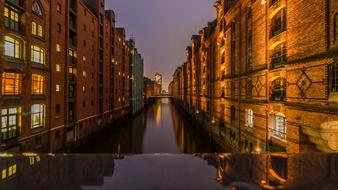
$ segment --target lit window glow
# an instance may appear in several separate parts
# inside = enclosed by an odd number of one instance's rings
[[[31,108],[31,128],[35,128],[44,127],[45,125],[45,105],[43,104],[33,104]]]

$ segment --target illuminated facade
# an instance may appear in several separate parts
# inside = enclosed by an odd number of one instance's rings
[[[43,152],[59,150],[69,145],[75,144],[92,133],[130,112],[130,94],[131,75],[130,64],[131,56],[130,49],[125,38],[123,28],[115,28],[115,15],[113,11],[105,10],[104,0],[91,1],[87,0],[56,1],[38,0],[5,0],[0,0],[0,10],[3,15],[0,19],[1,53],[0,61],[1,81],[1,91],[0,104],[2,123],[1,122],[0,150],[14,151],[38,151]],[[140,80],[143,83],[143,76]]]
[[[277,151],[296,152],[321,151],[329,152],[338,151],[337,124],[338,119],[336,89],[336,71],[338,58],[337,43],[338,4],[335,0],[309,2],[304,0],[300,1],[286,0],[252,1],[248,0],[232,1],[221,0],[214,3],[217,11],[216,27],[209,23],[207,29],[215,32],[206,38],[205,28],[201,31],[199,37],[193,36],[193,39],[201,39],[201,45],[197,46],[196,40],[193,40],[191,53],[188,50],[187,75],[183,74],[188,94],[192,98],[184,100],[184,104],[188,104],[187,108],[193,107],[195,115],[198,110],[197,118],[205,125],[211,127],[215,138],[218,142],[229,145],[236,151],[244,152]],[[215,50],[210,53],[206,53],[211,50],[205,47],[211,43],[215,44]],[[205,110],[209,110],[208,117],[200,116]],[[210,63],[206,62],[206,55],[210,55]],[[196,64],[201,64],[197,71]],[[197,47],[201,48],[198,54]]]

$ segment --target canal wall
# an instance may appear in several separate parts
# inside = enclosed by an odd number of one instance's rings
[[[76,148],[85,143],[92,140],[97,134],[97,133],[101,132],[106,129],[111,128],[113,128],[129,121],[141,114],[143,111],[153,104],[156,100],[156,98],[147,98],[144,103],[144,107],[140,110],[137,112],[133,114],[132,113],[131,109],[130,109],[126,112],[115,114],[110,120],[100,124],[100,126],[94,126],[92,127],[96,129],[91,131],[91,132],[84,136],[82,136],[70,143],[66,143],[66,145],[60,149],[55,152],[73,152]]]
[[[172,99],[173,102],[176,107],[180,110],[181,114],[183,114],[187,120],[189,120],[195,128],[208,136],[210,141],[223,152],[240,152],[240,149],[236,142],[226,138],[226,133],[225,128],[220,121],[216,121],[211,118],[210,118],[205,114],[197,112],[186,104],[176,99]]]

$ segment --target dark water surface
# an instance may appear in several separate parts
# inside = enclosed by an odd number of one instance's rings
[[[165,98],[155,100],[155,103],[146,109],[139,115],[130,121],[123,124],[116,124],[113,126],[100,132],[88,141],[78,147],[74,152],[79,153],[160,153],[182,153],[215,152],[215,150],[209,141],[208,137],[204,135],[188,122],[171,101],[170,99]]]

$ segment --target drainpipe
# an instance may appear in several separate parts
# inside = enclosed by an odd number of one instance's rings
[[[268,152],[269,152],[269,132],[269,84],[268,86],[269,80],[268,81],[269,68],[268,53],[268,40],[269,36],[268,29],[268,3],[265,4],[266,10],[266,45],[266,68],[267,66],[266,73],[266,89],[267,87],[266,94],[267,101],[266,110],[266,134],[265,145],[266,143],[265,151]]]

